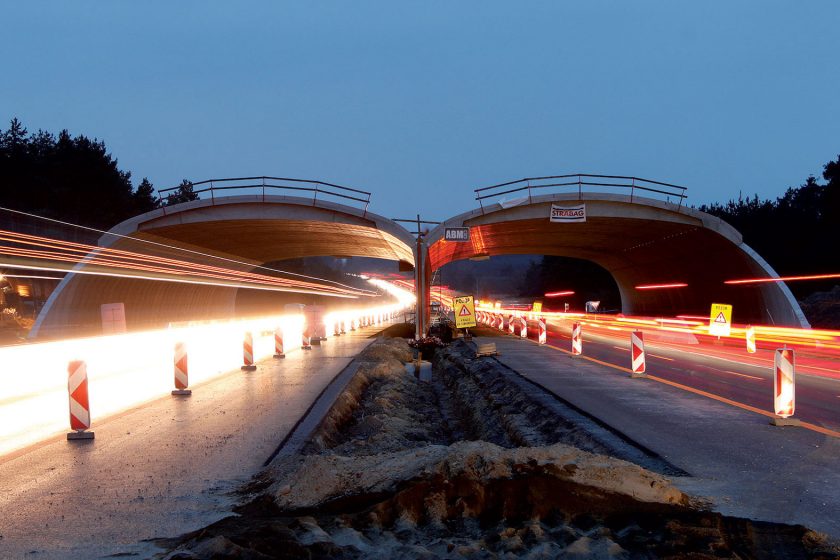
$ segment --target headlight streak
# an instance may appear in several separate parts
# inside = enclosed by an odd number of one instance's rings
[[[314,277],[298,273],[290,272],[229,258],[171,245],[138,237],[134,237],[68,222],[8,208],[0,207],[0,211],[3,211],[78,229],[95,232],[100,234],[167,249],[198,256],[209,259],[242,265],[251,268],[266,270],[317,281],[352,289],[353,287],[331,280]]]
[[[67,431],[68,425],[67,363],[79,359],[86,361],[89,379],[91,412],[94,431],[97,421],[169,394],[173,386],[174,344],[179,341],[187,345],[190,387],[229,373],[237,376],[243,359],[243,338],[246,331],[252,332],[254,361],[265,359],[274,353],[273,331],[279,327],[283,330],[287,354],[298,350],[305,323],[304,314],[287,314],[233,321],[202,321],[173,324],[168,329],[4,347],[0,348],[0,363],[4,364],[0,383],[0,456]],[[359,322],[362,316],[375,317],[380,322],[414,304],[414,296],[409,291],[372,278],[370,283],[397,299],[396,303],[339,310],[324,315],[327,338],[332,337],[335,321]]]
[[[291,291],[298,289],[311,293],[356,297],[375,295],[371,291],[348,287],[326,280],[320,283],[280,278],[169,258],[70,242],[0,230],[0,240],[26,246],[27,248],[4,245],[0,245],[0,254],[50,263],[46,265],[25,266],[29,263],[0,263],[13,268],[70,272],[54,263],[82,264],[86,267],[93,266],[102,266],[104,270],[94,269],[98,275],[125,276],[139,279],[184,282],[183,275],[205,280],[187,283],[210,283],[206,279],[234,282],[241,288],[256,288],[263,286]],[[139,274],[130,275],[120,274],[115,269],[128,270],[161,274],[170,274],[176,277],[167,279]],[[85,273],[84,268],[77,268],[74,273]]]

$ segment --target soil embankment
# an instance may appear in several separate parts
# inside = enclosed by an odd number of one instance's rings
[[[299,455],[280,455],[246,490],[237,515],[167,543],[167,558],[787,558],[838,558],[838,551],[820,535],[804,527],[754,522],[703,510],[703,503],[686,496],[672,485],[666,475],[683,475],[662,460],[578,416],[523,382],[492,358],[475,359],[469,346],[460,341],[436,352],[433,382],[422,383],[406,372],[404,364],[413,355],[403,339],[380,339],[363,352],[358,373]]]

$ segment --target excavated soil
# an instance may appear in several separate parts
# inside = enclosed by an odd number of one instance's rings
[[[164,558],[652,558],[839,558],[840,550],[821,535],[805,528],[729,517],[705,510],[703,502],[681,493],[667,478],[673,467],[596,426],[588,425],[524,384],[492,358],[475,359],[472,348],[460,341],[434,353],[435,370],[431,384],[418,381],[403,365],[413,357],[404,340],[382,338],[360,355],[360,369],[299,456],[280,456],[243,491],[243,503],[237,513],[203,529],[159,544],[169,549]]]

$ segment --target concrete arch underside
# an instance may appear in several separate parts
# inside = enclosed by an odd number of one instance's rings
[[[661,201],[609,194],[585,193],[580,197],[576,193],[539,196],[512,206],[497,204],[462,214],[443,223],[430,233],[428,239],[430,268],[434,270],[449,262],[487,255],[518,254],[538,254],[573,257],[595,262],[613,275],[620,290],[623,313],[641,315],[708,315],[711,302],[734,304],[733,321],[740,323],[755,323],[802,327],[809,326],[798,304],[783,282],[745,285],[725,285],[724,280],[747,278],[774,278],[779,276],[764,260],[745,244],[736,230],[718,218],[696,210]],[[572,205],[581,202],[586,203],[586,223],[550,223],[549,216],[552,203]],[[470,226],[470,242],[452,242],[443,239],[444,228]],[[689,287],[680,289],[636,290],[635,286],[685,281]]]
[[[314,256],[367,257],[400,261],[407,267],[414,266],[413,235],[390,220],[362,210],[330,202],[282,196],[237,196],[188,202],[149,212],[117,225],[99,240],[98,246],[224,267],[232,270],[263,272],[254,268],[271,261]],[[154,281],[113,276],[68,274],[55,290],[39,315],[31,337],[40,339],[102,334],[100,306],[107,303],[124,303],[128,330],[165,328],[171,322],[234,317],[238,288]],[[215,260],[189,251],[228,259]],[[80,263],[74,270],[80,271],[90,267]],[[273,292],[265,292],[267,301]]]

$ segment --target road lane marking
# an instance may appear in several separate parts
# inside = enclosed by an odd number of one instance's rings
[[[623,347],[617,346],[613,346],[613,348],[625,351],[629,349],[625,347]]]
[[[675,382],[647,374],[647,379],[655,381],[694,393],[730,405],[771,418],[778,417],[773,413],[720,396]],[[832,437],[840,438],[840,431],[836,431],[804,421],[800,421],[800,427]],[[628,373],[633,373],[630,369],[583,355],[577,355],[574,357],[584,359],[611,368]],[[547,347],[572,355],[571,352],[546,343]],[[537,341],[528,341],[539,345]]]
[[[772,370],[774,365],[772,360],[760,363],[754,362],[746,362],[720,356],[713,354],[705,354],[688,350],[681,346],[660,341],[646,343],[646,346],[653,348],[658,347],[678,350],[682,353],[696,356],[704,358],[709,358],[745,366],[752,367],[766,368]],[[798,374],[825,379],[837,381],[840,377],[837,370],[828,368],[804,364],[798,364],[796,369]],[[812,373],[804,370],[819,370],[831,374],[827,376],[816,373]],[[726,355],[732,356],[731,352]]]
[[[651,353],[649,353],[650,356],[653,357],[669,361],[674,361],[674,359],[672,358],[667,357]]]
[[[758,380],[764,380],[764,378],[740,373],[729,370],[719,370],[719,371],[732,374],[738,376],[751,379]]]

